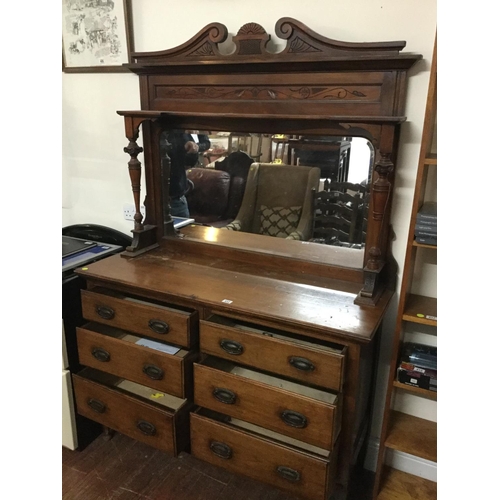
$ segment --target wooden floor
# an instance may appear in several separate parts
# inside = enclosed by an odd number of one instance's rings
[[[108,441],[103,434],[82,451],[72,451],[62,447],[62,500],[157,500],[298,500],[286,493],[253,480],[229,473],[224,470],[201,461],[186,453],[182,453],[176,458],[117,433]],[[353,479],[353,488],[348,500],[370,500],[374,474],[361,468]]]

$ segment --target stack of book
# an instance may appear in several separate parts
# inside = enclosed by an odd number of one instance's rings
[[[403,347],[400,364],[397,371],[397,378],[400,383],[433,391],[437,391],[437,347],[416,343],[406,342]]]
[[[437,202],[425,202],[417,214],[415,229],[415,240],[419,243],[431,245],[437,245]]]

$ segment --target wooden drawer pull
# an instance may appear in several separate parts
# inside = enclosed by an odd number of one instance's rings
[[[105,412],[107,407],[104,403],[96,399],[91,398],[87,400],[87,402],[88,406],[94,411],[101,414]]]
[[[315,368],[314,364],[306,358],[293,356],[289,358],[289,363],[295,368],[302,371],[313,371]]]
[[[112,308],[105,306],[97,306],[96,309],[97,314],[102,318],[106,320],[110,320],[114,318],[115,314],[115,312]]]
[[[169,324],[161,320],[154,319],[150,319],[148,323],[149,328],[154,332],[158,334],[165,334],[169,332]]]
[[[305,428],[307,425],[307,418],[303,415],[297,412],[290,410],[286,410],[281,413],[281,419],[288,425],[297,428]]]
[[[220,347],[229,354],[234,355],[240,355],[244,352],[244,348],[242,344],[238,342],[226,339],[224,339],[220,341]]]
[[[278,466],[276,470],[279,475],[283,478],[291,482],[297,482],[300,480],[301,476],[299,472],[295,470],[285,466]]]
[[[164,375],[164,371],[160,368],[154,365],[153,365],[147,364],[149,365],[144,365],[143,370],[144,373],[150,378],[154,380],[162,380]]]
[[[236,397],[237,397],[235,393],[227,389],[219,388],[215,388],[213,391],[213,396],[219,401],[225,404],[234,404],[236,401]]]
[[[139,430],[144,434],[150,436],[154,436],[156,433],[156,429],[154,425],[149,422],[143,420],[139,420],[136,425]]]
[[[104,362],[109,362],[110,360],[110,353],[107,351],[101,348],[93,348],[92,353],[93,357],[99,361]]]
[[[213,453],[217,456],[224,459],[230,459],[232,456],[232,450],[227,444],[220,442],[215,441],[211,441],[210,444],[210,448]]]

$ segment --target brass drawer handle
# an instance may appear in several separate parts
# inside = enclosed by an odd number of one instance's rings
[[[244,352],[244,348],[242,344],[238,342],[226,339],[222,339],[220,342],[220,347],[229,354],[234,355],[240,355]]]
[[[110,353],[107,351],[101,348],[93,348],[92,353],[93,357],[99,361],[104,362],[109,362],[110,360]]]
[[[102,318],[106,320],[110,320],[114,318],[115,314],[115,312],[112,308],[105,306],[97,306],[96,309],[97,314]]]
[[[210,444],[210,450],[217,456],[224,459],[230,459],[232,456],[232,450],[227,444],[220,442],[215,441],[211,441]]]
[[[164,371],[159,367],[154,365],[148,364],[144,366],[142,371],[150,378],[154,380],[162,380],[164,375]]]
[[[106,410],[106,405],[102,402],[96,399],[91,398],[87,400],[87,405],[94,411],[101,414],[105,412]]]
[[[216,399],[222,403],[227,404],[234,404],[236,401],[236,397],[237,397],[235,393],[227,389],[219,388],[215,388],[213,391],[213,395]]]
[[[283,478],[291,482],[296,482],[300,481],[301,477],[301,474],[297,471],[288,467],[284,466],[278,466],[276,470],[279,475]]]
[[[169,331],[169,324],[161,320],[155,319],[150,319],[148,323],[149,328],[154,332],[158,334],[167,334]]]
[[[289,358],[289,363],[295,368],[302,371],[312,371],[315,369],[315,365],[312,362],[305,358],[293,356]]]
[[[156,433],[156,427],[152,424],[149,422],[143,420],[139,420],[136,425],[139,430],[144,434],[150,436],[154,436]]]
[[[297,412],[290,410],[284,410],[281,414],[281,419],[288,425],[297,428],[305,428],[308,422],[305,416]]]

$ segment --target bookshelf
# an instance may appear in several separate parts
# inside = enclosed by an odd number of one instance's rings
[[[435,40],[430,76],[420,153],[415,186],[404,266],[402,272],[401,290],[392,349],[390,372],[387,390],[373,496],[373,500],[427,500],[437,498],[437,483],[420,475],[417,470],[414,474],[403,467],[396,468],[394,460],[387,460],[387,451],[392,451],[409,455],[414,459],[437,464],[437,422],[401,411],[395,409],[395,399],[402,394],[406,397],[417,398],[416,405],[437,404],[437,392],[422,388],[404,384],[397,380],[397,372],[403,343],[409,339],[406,330],[422,327],[426,329],[425,335],[429,335],[430,328],[435,342],[437,338],[437,293],[433,296],[424,294],[413,286],[415,276],[419,276],[419,280],[425,279],[425,274],[419,272],[418,266],[422,264],[422,253],[437,252],[437,245],[419,243],[415,241],[415,227],[417,223],[417,214],[428,197],[429,186],[436,177],[437,161],[436,134],[437,118],[437,43]],[[434,254],[430,260],[437,258]]]

